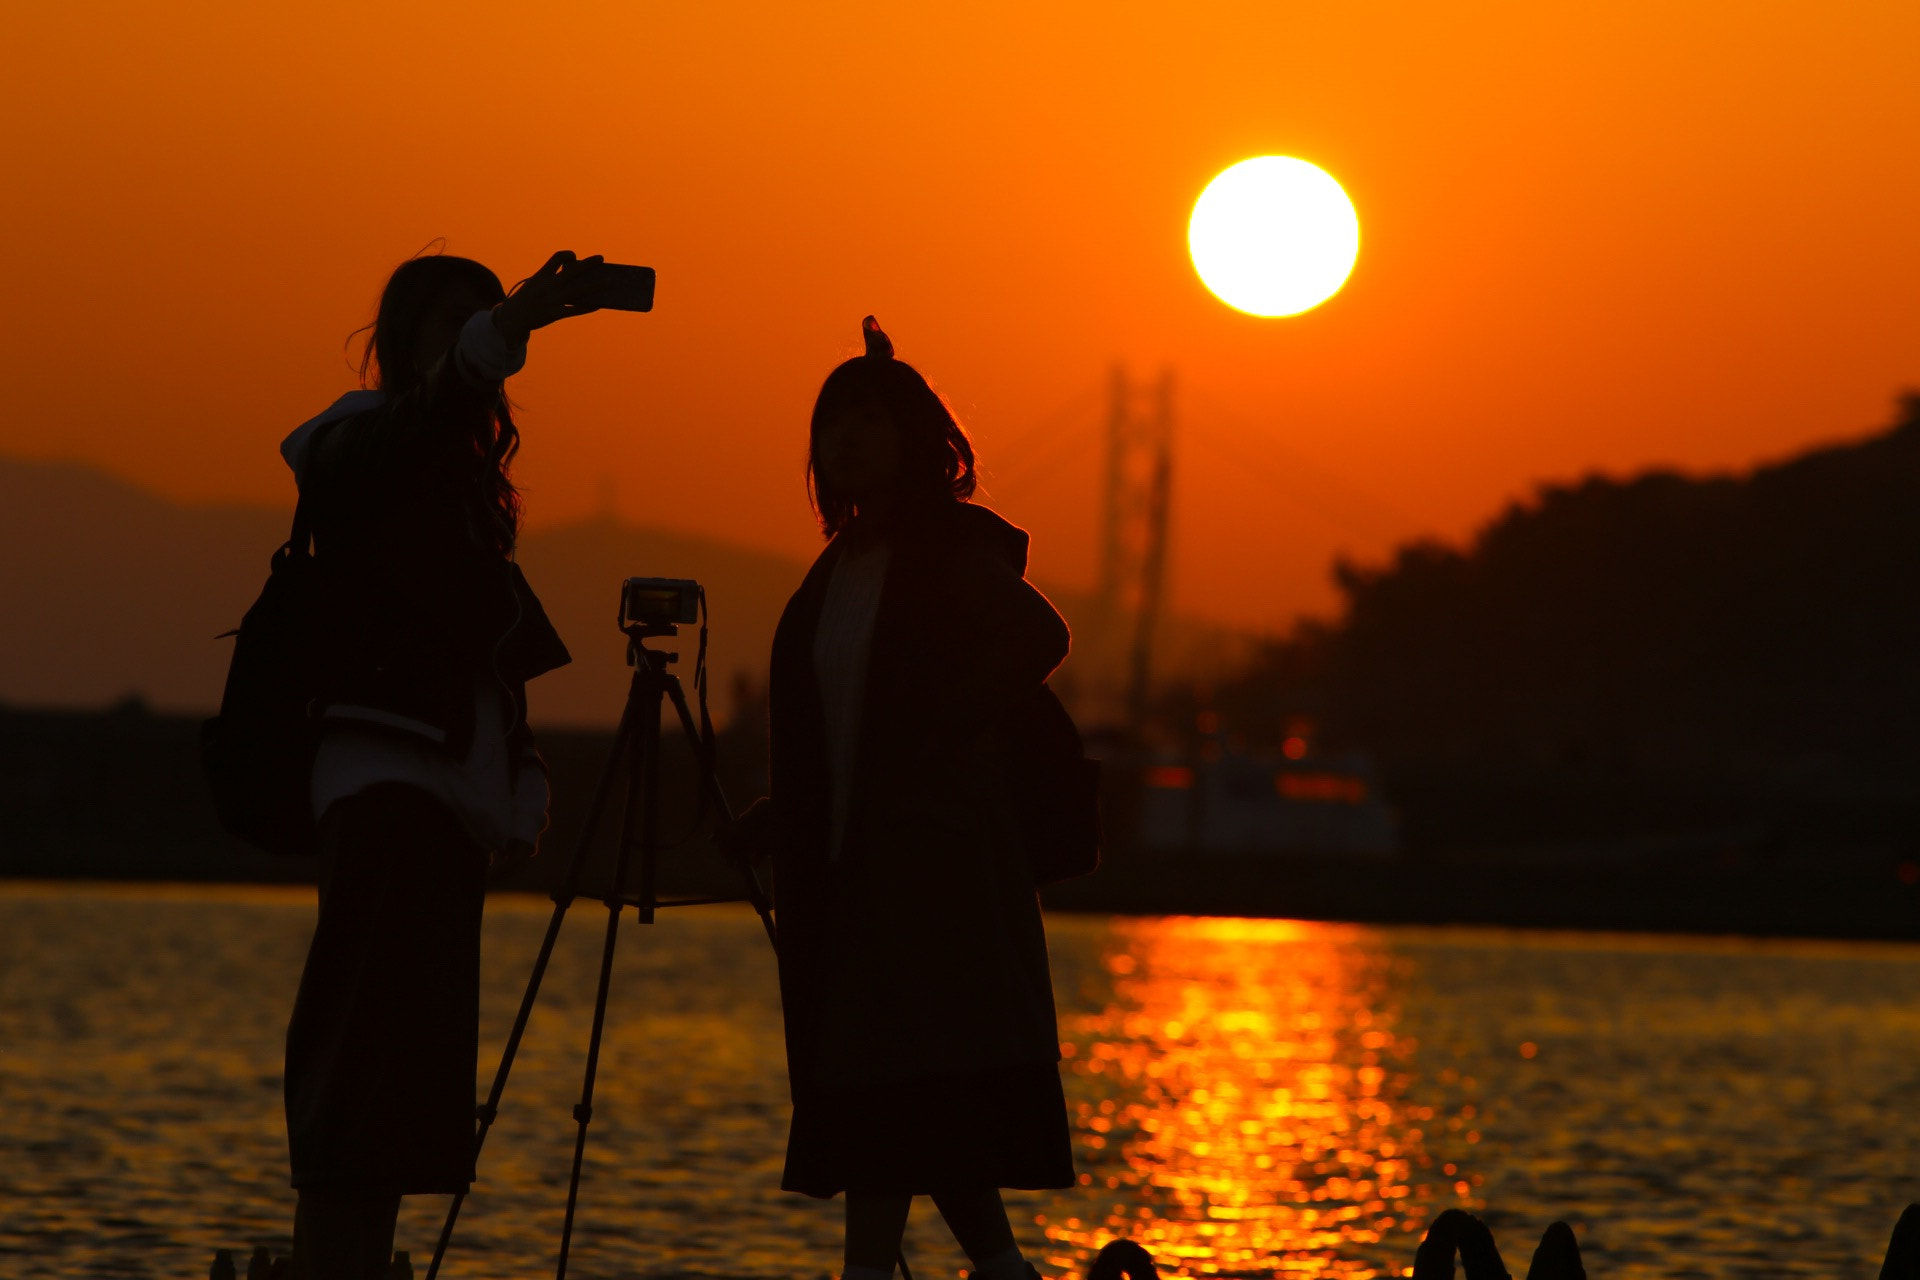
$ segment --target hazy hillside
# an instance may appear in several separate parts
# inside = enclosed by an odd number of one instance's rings
[[[263,581],[272,551],[285,538],[290,511],[263,506],[174,504],[85,465],[0,458],[0,704],[97,707],[134,694],[161,708],[199,711],[216,706],[231,643],[216,636],[235,625]],[[632,575],[694,577],[707,586],[713,615],[711,650],[715,714],[730,713],[734,680],[762,681],[778,613],[805,570],[799,561],[710,540],[601,520],[529,531],[522,541],[520,559],[576,658],[574,665],[535,683],[534,716],[543,723],[601,725],[614,720],[626,687],[623,640],[613,625],[619,580]],[[1164,630],[1160,670],[1221,676],[1250,648],[1249,638],[1209,623],[1171,619]],[[1071,623],[1090,614],[1084,596],[1048,589]],[[1081,671],[1079,685],[1098,684]]]
[[[0,667],[0,703],[95,706],[135,694],[160,707],[202,711],[217,704],[231,642],[214,638],[236,624],[262,583],[272,551],[285,538],[290,512],[265,506],[178,506],[83,465],[0,458]],[[574,665],[536,684],[535,713],[545,722],[605,723],[615,716],[625,688],[624,641],[613,625],[618,581],[628,575],[697,577],[708,587],[715,615],[712,644],[717,710],[725,711],[730,673],[762,671],[779,609],[804,568],[795,561],[677,534],[600,521],[532,532],[523,539],[521,559],[576,658]]]
[[[626,691],[625,640],[614,624],[620,580],[629,576],[696,578],[706,587],[712,619],[709,658],[713,674],[712,709],[723,719],[732,713],[732,683],[741,678],[760,684],[781,610],[806,568],[795,560],[669,533],[599,520],[532,532],[522,540],[520,561],[574,655],[573,664],[541,679],[532,687],[536,715],[543,723],[608,724],[616,718]],[[679,646],[688,653],[681,663],[683,678],[691,679],[693,636],[690,627]]]
[[[235,625],[263,581],[273,548],[284,538],[289,514],[262,506],[178,506],[82,464],[0,459],[0,700],[43,705],[98,705],[134,692],[163,707],[200,708],[217,703],[230,643],[213,637]]]

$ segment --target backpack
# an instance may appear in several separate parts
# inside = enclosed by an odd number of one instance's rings
[[[1035,886],[1045,886],[1092,873],[1100,866],[1099,761],[1087,758],[1078,728],[1056,694],[1044,683],[1016,709],[1008,739],[1008,779]]]
[[[221,824],[232,834],[264,851],[291,856],[317,852],[311,801],[311,777],[319,726],[311,710],[320,686],[320,623],[328,616],[322,567],[311,552],[305,495],[297,502],[290,537],[273,555],[269,577],[233,635],[235,642],[219,714],[203,723],[200,742],[203,768]]]

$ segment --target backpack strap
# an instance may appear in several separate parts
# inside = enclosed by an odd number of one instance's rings
[[[311,525],[307,496],[303,491],[297,499],[289,535],[286,546],[291,554],[299,556],[310,555]]]
[[[308,483],[300,486],[286,548],[294,555],[306,556],[311,555],[312,525],[309,486],[319,483],[313,473],[319,447],[342,419],[324,424],[315,430],[308,447]]]

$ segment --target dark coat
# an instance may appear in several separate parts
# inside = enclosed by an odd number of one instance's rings
[[[776,633],[770,677],[770,807],[775,836],[775,890],[790,1074],[797,1097],[811,1085],[844,1086],[1057,1061],[1058,1039],[1038,897],[1019,842],[1005,776],[1004,726],[1009,712],[1064,659],[1069,645],[1067,625],[1024,576],[1028,536],[983,507],[954,502],[901,523],[888,533],[892,546],[876,615],[841,858],[830,862],[831,780],[813,646],[827,584],[848,537],[872,536],[849,531],[828,544],[787,606]]]
[[[472,385],[448,358],[412,394],[327,427],[302,485],[303,501],[311,504],[316,555],[330,599],[322,702],[371,707],[431,728],[450,755],[463,759],[473,738],[475,676],[495,678],[514,710],[513,734],[525,736],[525,683],[571,659],[519,568],[488,537],[473,445],[475,417],[490,412],[497,385]]]

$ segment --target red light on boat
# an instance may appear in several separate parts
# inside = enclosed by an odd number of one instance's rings
[[[1317,772],[1291,772],[1275,775],[1275,790],[1285,798],[1293,800],[1355,804],[1363,803],[1367,795],[1367,785],[1363,779],[1341,774]]]

